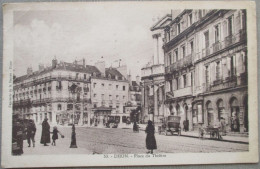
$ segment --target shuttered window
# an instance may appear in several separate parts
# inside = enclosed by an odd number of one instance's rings
[[[216,80],[220,80],[220,61],[219,61],[217,62],[216,63]]]

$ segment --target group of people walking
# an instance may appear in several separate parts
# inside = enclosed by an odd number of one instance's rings
[[[48,122],[48,120],[49,119],[45,118],[42,124],[42,133],[40,143],[44,145],[44,146],[48,146],[49,145],[47,144],[51,142],[50,138],[50,134],[52,133],[53,134],[52,137],[52,143],[50,143],[54,146],[56,146],[56,141],[58,138],[58,134],[60,134],[62,138],[64,137],[61,133],[57,128],[56,126],[53,127],[53,131],[51,132],[50,131],[50,126]]]
[[[28,147],[35,147],[35,142],[36,126],[33,120],[31,119],[27,120],[27,122],[24,120],[16,118],[13,123],[12,140],[12,154],[15,155],[19,155],[23,154],[23,142],[26,138],[27,139]],[[48,142],[49,144],[51,142],[50,138],[50,134],[52,134],[52,145],[55,146],[56,146],[56,140],[58,139],[58,135],[59,133],[63,139],[64,137],[61,133],[57,128],[56,126],[54,127],[52,132],[50,132],[50,126],[46,117],[42,123],[42,130],[40,142],[42,144],[45,146],[48,146]]]

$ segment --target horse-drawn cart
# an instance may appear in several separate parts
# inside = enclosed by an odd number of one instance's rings
[[[209,135],[211,139],[216,139],[221,140],[222,138],[221,134],[220,136],[220,131],[218,127],[207,126],[207,127],[200,128],[199,131],[199,138],[203,138],[205,134],[206,135]]]
[[[180,136],[181,135],[181,131],[180,122],[181,117],[177,116],[169,116],[166,118],[162,119],[162,125],[160,126],[158,126],[158,133],[160,134],[164,133],[167,136],[170,132],[172,136],[175,132],[176,133]]]

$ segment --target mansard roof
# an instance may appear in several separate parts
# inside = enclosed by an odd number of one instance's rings
[[[24,75],[16,78],[14,79],[14,83],[16,83],[27,79],[30,78],[36,77],[41,75],[44,74],[51,72],[54,70],[66,70],[76,72],[86,73],[93,74],[95,71],[96,75],[100,75],[101,74],[100,72],[95,66],[87,65],[85,67],[82,65],[80,65],[73,63],[62,62],[58,64],[57,63],[56,67],[48,67],[44,68],[41,72],[40,70],[32,72],[32,74],[28,75]]]
[[[109,67],[111,68],[106,68],[105,73],[107,75],[104,75],[108,78],[110,74],[110,78],[113,79],[117,79],[115,78],[117,75],[119,81],[120,80],[124,80],[124,76],[115,68]]]

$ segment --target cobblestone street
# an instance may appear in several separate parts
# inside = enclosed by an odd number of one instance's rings
[[[62,154],[66,153],[71,154],[98,154],[121,153],[146,153],[145,142],[146,135],[144,131],[140,131],[139,133],[133,133],[131,129],[111,129],[79,127],[76,128],[77,140],[77,144],[78,148],[74,149],[70,148],[71,127],[59,127],[59,129],[65,137],[63,139],[59,137],[57,141],[57,146],[51,146],[51,144],[45,148],[41,143],[40,145],[41,126],[38,126],[36,136],[36,148],[28,148],[26,140],[24,143],[24,155],[31,154]],[[155,136],[156,138],[158,150],[154,151],[156,153],[165,153],[200,152],[239,152],[248,151],[248,144],[235,143],[212,140],[207,139],[203,140],[196,138],[181,136],[173,135],[175,136],[168,136],[160,135],[159,136],[157,132]]]

